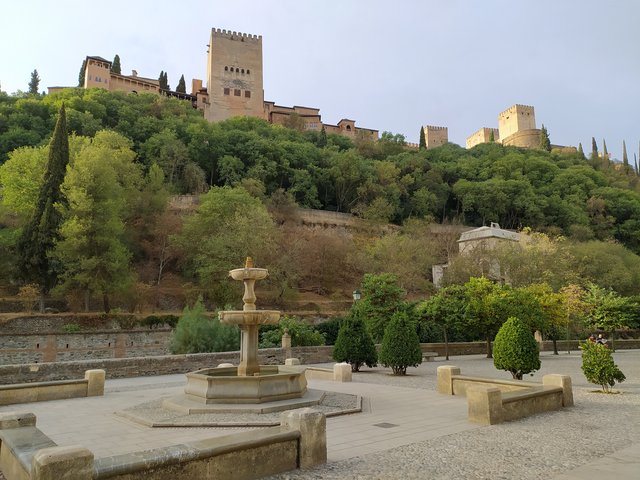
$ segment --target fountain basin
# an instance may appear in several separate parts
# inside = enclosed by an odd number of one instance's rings
[[[186,374],[187,378],[187,384],[185,391],[186,399],[202,404],[255,404],[303,397],[307,390],[307,382],[303,371],[297,368],[278,366],[267,366],[261,365],[260,373],[253,376],[238,376],[236,367],[207,368]]]
[[[229,275],[235,280],[262,280],[268,276],[268,269],[256,268],[250,267],[252,268],[240,268],[229,271]]]
[[[277,324],[280,317],[280,312],[275,310],[248,310],[246,311],[223,311],[219,312],[219,318],[221,322],[226,324],[245,325]]]

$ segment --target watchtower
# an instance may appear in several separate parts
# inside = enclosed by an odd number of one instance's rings
[[[423,127],[425,142],[427,149],[435,148],[443,145],[448,143],[448,128],[439,126],[431,126],[427,125]]]
[[[213,122],[221,121],[234,116],[251,116],[264,118],[264,103],[262,49],[262,36],[224,30],[213,28],[211,32],[208,53],[207,82],[208,103],[205,107],[204,114],[206,119]]]
[[[521,131],[535,129],[535,115],[533,106],[529,106],[517,104],[510,107],[498,115],[499,139],[505,139],[511,135]]]

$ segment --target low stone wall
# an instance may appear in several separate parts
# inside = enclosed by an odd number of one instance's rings
[[[85,372],[84,379],[14,384],[6,385],[0,385],[0,406],[15,404],[92,396],[100,396],[104,394],[105,374],[105,370],[89,370]]]
[[[308,408],[282,412],[280,426],[273,427],[208,439],[162,448],[96,459],[91,451],[81,447],[59,447],[37,427],[35,415],[28,413],[0,413],[0,469],[8,480],[50,480],[56,478],[72,478],[80,480],[103,479],[134,480],[141,478],[153,480],[170,480],[212,478],[254,479],[299,468],[307,468],[327,462],[326,415]]]
[[[101,331],[77,333],[68,333],[0,334],[0,365],[69,361],[89,359],[121,358],[147,356],[168,355],[172,333],[171,329],[165,329],[118,331]]]
[[[184,373],[197,370],[209,366],[216,366],[221,363],[231,363],[238,364],[240,359],[239,351],[234,352],[225,352],[129,358],[112,359],[83,360],[68,362],[59,362],[0,366],[0,384],[22,383],[73,379],[82,376],[86,370],[95,369],[102,369],[106,371],[107,378],[120,378]],[[268,365],[284,364],[286,358],[294,357],[300,359],[301,363],[307,364],[331,362],[333,347],[325,346],[321,347],[295,347],[291,349],[259,349],[259,359],[261,364]]]
[[[466,396],[468,405],[468,417],[470,421],[483,424],[494,424],[526,417],[538,413],[559,409],[563,407],[573,406],[573,398],[571,380],[569,376],[552,374],[543,376],[542,384],[527,382],[468,377],[460,375],[460,368],[453,366],[442,366],[437,368],[437,389],[439,393],[450,395],[461,395]]]

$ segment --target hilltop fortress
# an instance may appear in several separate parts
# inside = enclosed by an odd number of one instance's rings
[[[183,93],[161,89],[158,80],[138,76],[135,69],[130,76],[112,73],[111,62],[95,55],[86,57],[84,88],[102,88],[133,93],[156,93],[191,101],[193,106],[203,111],[204,117],[211,122],[222,121],[235,116],[248,116],[261,118],[275,124],[306,130],[320,131],[324,127],[326,133],[338,134],[353,138],[362,137],[373,140],[378,140],[378,130],[357,127],[354,120],[343,118],[335,125],[322,122],[319,108],[299,106],[282,106],[264,99],[263,72],[262,36],[212,28],[207,53],[206,88],[201,79],[193,79],[191,93]],[[540,140],[540,130],[536,128],[534,107],[515,104],[498,115],[498,128],[483,127],[466,138],[466,149],[481,143],[495,142],[517,147],[538,148]],[[422,130],[426,147],[430,150],[448,143],[448,127],[425,125]],[[419,144],[407,144],[411,148],[417,148]],[[53,92],[60,87],[51,87],[48,91]]]

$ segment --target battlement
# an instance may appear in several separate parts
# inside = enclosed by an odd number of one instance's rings
[[[448,130],[448,127],[426,125],[426,126],[422,127],[426,130],[431,131],[444,131]]]
[[[232,40],[249,41],[257,42],[261,42],[263,36],[259,35],[250,34],[217,28],[212,28],[211,35],[212,33],[212,37],[225,38]]]
[[[534,107],[532,106],[525,105],[521,104],[514,104],[499,114],[499,117],[507,115],[514,114],[518,112],[528,112],[532,113],[534,111]]]

